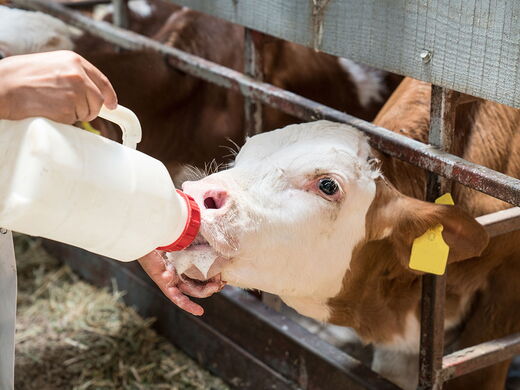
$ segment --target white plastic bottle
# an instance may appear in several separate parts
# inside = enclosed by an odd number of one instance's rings
[[[141,138],[141,128],[135,113],[119,105],[116,110],[111,111],[103,107],[99,116],[118,124],[123,129],[123,145],[86,131],[42,118],[33,118],[17,121],[0,120],[0,226],[18,232],[47,238],[76,246],[95,253],[123,261],[135,260],[158,247],[164,250],[180,250],[188,246],[197,234],[200,223],[200,213],[195,201],[176,189],[165,166],[159,161],[134,149]]]

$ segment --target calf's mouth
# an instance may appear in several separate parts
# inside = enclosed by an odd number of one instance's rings
[[[173,268],[181,281],[188,285],[195,291],[197,291],[199,296],[208,296],[219,291],[224,287],[225,283],[222,279],[220,270],[227,259],[221,255],[213,248],[205,237],[200,232],[193,241],[184,251],[166,254],[166,261],[168,268]]]
[[[210,247],[210,245],[207,239],[199,232],[195,238],[192,242],[186,249],[196,249],[202,247]]]

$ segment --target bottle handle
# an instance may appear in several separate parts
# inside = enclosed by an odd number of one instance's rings
[[[98,115],[100,117],[116,124],[122,129],[122,144],[135,150],[137,145],[141,140],[142,134],[141,126],[139,120],[133,111],[123,106],[119,105],[114,110],[110,110],[105,106],[103,105]]]

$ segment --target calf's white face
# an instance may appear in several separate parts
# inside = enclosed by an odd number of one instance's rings
[[[343,277],[349,267],[350,255],[355,245],[363,239],[365,234],[365,216],[375,195],[375,179],[380,174],[371,164],[370,149],[364,135],[351,127],[326,121],[294,125],[250,138],[238,154],[232,168],[209,176],[199,181],[184,183],[183,190],[197,201],[202,211],[201,238],[185,251],[173,255],[172,261],[186,270],[186,262],[193,264],[212,263],[208,278],[221,271],[223,281],[239,287],[258,289],[280,295],[286,302],[304,314],[324,320],[328,319],[327,306],[322,303],[340,292]],[[193,268],[185,272],[186,276],[203,279]]]

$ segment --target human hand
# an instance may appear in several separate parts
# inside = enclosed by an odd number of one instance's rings
[[[167,297],[175,304],[182,309],[194,315],[201,316],[204,312],[203,308],[189,299],[186,295],[199,298],[208,297],[214,293],[219,291],[224,287],[224,282],[210,282],[202,286],[197,285],[181,279],[175,271],[171,271],[167,269],[161,255],[158,251],[154,251],[138,260],[140,264],[145,271]]]
[[[89,121],[95,119],[104,103],[110,110],[117,107],[117,98],[114,90],[108,79],[96,68],[81,56],[71,51],[55,51],[49,52],[8,57],[0,61],[0,119],[20,120],[29,117],[42,116],[59,122],[72,124],[77,121]]]

